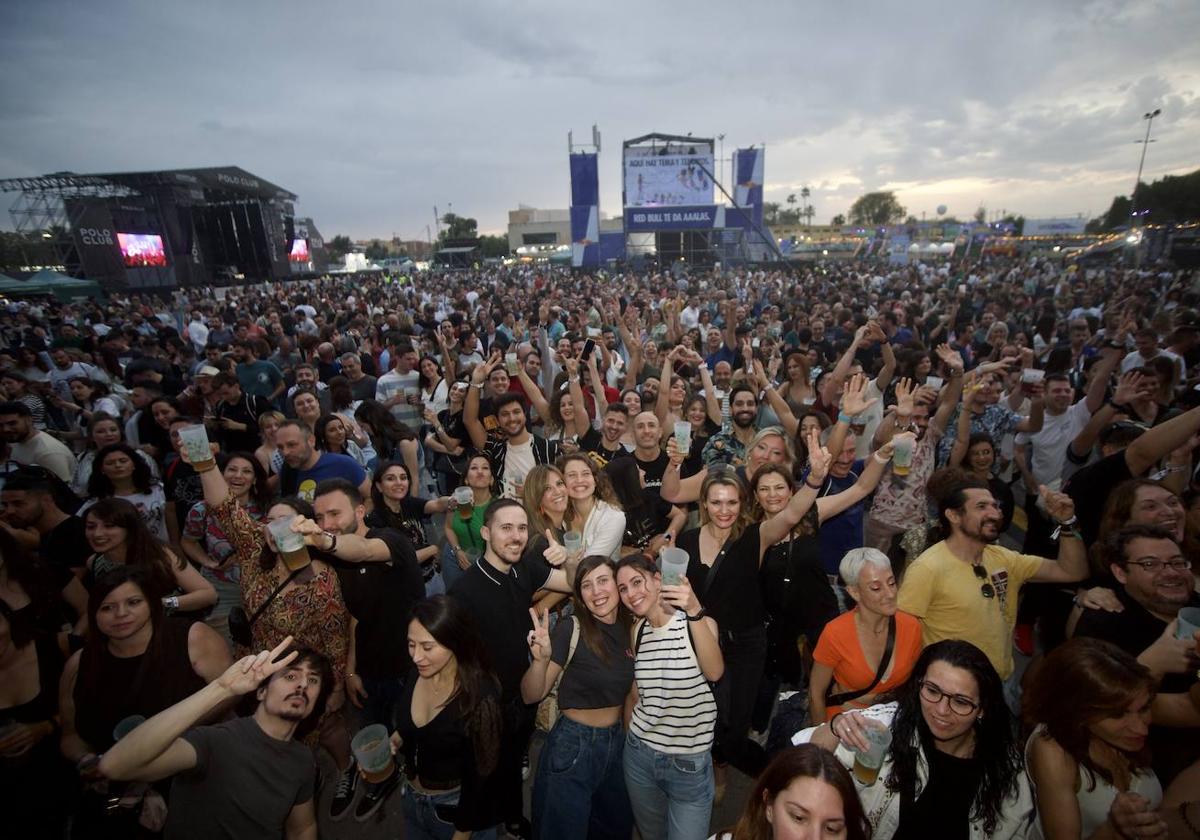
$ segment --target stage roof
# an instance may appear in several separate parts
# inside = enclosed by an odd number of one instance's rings
[[[99,187],[122,187],[134,193],[165,186],[199,187],[244,197],[296,201],[298,196],[237,166],[118,173],[79,174],[65,171],[34,177],[0,180],[0,192],[29,191],[43,190],[68,193],[74,189],[84,190]]]

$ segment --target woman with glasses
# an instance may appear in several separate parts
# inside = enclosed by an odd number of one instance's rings
[[[994,840],[1024,838],[1034,817],[1033,802],[1005,702],[1002,681],[986,655],[968,642],[945,639],[930,646],[922,652],[908,681],[870,708],[839,713],[828,723],[800,732],[795,739],[796,743],[811,742],[833,751],[846,767],[856,766],[856,788],[872,826],[873,840],[963,837]],[[871,784],[855,754],[870,750],[869,729],[888,729],[891,739]]]

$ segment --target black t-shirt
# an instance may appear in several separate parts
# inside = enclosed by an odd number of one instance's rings
[[[657,491],[661,486],[663,477],[669,464],[669,459],[665,452],[661,452],[656,459],[649,461],[643,460],[634,453],[635,458],[644,475],[644,487],[653,488]]]
[[[44,563],[62,568],[73,569],[85,568],[87,559],[93,553],[85,535],[83,520],[76,516],[69,516],[39,539],[39,555]]]
[[[246,426],[245,431],[224,429],[218,423],[217,432],[223,452],[246,452],[253,453],[262,443],[261,434],[258,424],[258,419],[261,414],[271,409],[271,405],[264,397],[244,393],[235,404],[231,405],[223,401],[219,402],[216,408],[216,416],[220,419],[228,419]]]
[[[391,528],[399,531],[418,549],[425,547],[429,544],[424,527],[425,509],[428,500],[420,497],[407,496],[401,500],[399,513],[395,513],[388,509],[375,508],[365,518],[365,524],[374,528]]]
[[[924,749],[929,765],[929,777],[919,796],[911,802],[905,797],[901,798],[899,828],[893,836],[894,840],[924,840],[935,837],[939,840],[966,840],[970,835],[970,812],[976,798],[982,773],[982,758],[959,758],[940,751],[930,745]]]
[[[500,572],[483,558],[476,561],[453,586],[449,594],[464,604],[472,615],[492,655],[492,662],[506,700],[519,695],[521,679],[529,665],[528,633],[533,629],[529,611],[533,596],[545,583],[551,572],[548,564],[529,557],[529,553],[511,567],[507,573]]]
[[[558,690],[558,702],[560,709],[594,709],[620,706],[624,703],[634,677],[634,662],[631,649],[629,628],[620,622],[609,624],[593,621],[607,662],[589,648],[580,629],[574,653],[567,662],[573,626],[577,623],[576,617],[568,617],[558,622],[553,631],[551,660],[561,667],[566,663]]]
[[[242,717],[228,722],[190,729],[181,736],[194,747],[197,758],[196,766],[175,776],[172,783],[169,809],[164,836],[169,840],[208,840],[215,837],[281,837],[289,814],[293,808],[313,799],[317,767],[312,751],[302,743],[274,739],[264,732],[253,717]]]
[[[616,448],[612,450],[605,448],[603,434],[592,426],[578,441],[579,449],[588,454],[597,468],[603,469],[612,461],[621,457],[628,457],[632,454],[619,441]]]
[[[337,571],[347,609],[358,622],[356,636],[356,666],[358,673],[371,678],[394,678],[403,676],[412,664],[406,649],[408,624],[413,605],[425,596],[423,578],[411,543],[398,531],[388,528],[370,528],[365,535],[367,539],[381,539],[389,545],[392,557],[391,562],[347,563],[327,554],[313,550],[314,554],[332,565]]]
[[[183,461],[173,453],[164,470],[164,491],[166,496],[175,505],[176,517],[181,530],[191,509],[195,504],[204,500],[203,488],[200,476],[191,465]]]
[[[724,556],[718,555],[720,564],[714,580],[709,584],[708,578],[719,560],[714,559],[712,568],[701,563],[699,544],[701,529],[692,529],[680,534],[676,546],[689,554],[687,576],[692,588],[709,616],[715,620],[721,630],[738,631],[750,629],[762,624],[766,616],[759,583],[760,524],[756,523],[749,526],[734,540],[728,540],[722,550]]]
[[[1066,483],[1064,490],[1074,501],[1078,525],[1085,544],[1090,545],[1096,540],[1103,511],[1109,494],[1115,486],[1134,477],[1128,467],[1123,450],[1079,470]]]
[[[650,488],[641,489],[642,504],[635,508],[626,510],[626,526],[622,544],[643,549],[647,547],[654,538],[663,534],[670,523],[672,504],[662,499],[658,492]]]

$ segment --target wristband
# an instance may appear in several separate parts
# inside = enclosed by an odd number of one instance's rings
[[[177,610],[179,606],[179,600],[178,596],[168,596],[161,599],[164,607],[169,610]]]
[[[841,423],[845,423],[847,425],[851,425],[853,421],[853,415],[846,414],[844,411],[839,411],[837,421]]]
[[[1073,515],[1068,519],[1060,522],[1055,523],[1060,527],[1068,527],[1074,525],[1077,521],[1077,516]]]
[[[685,613],[685,617],[687,621],[691,622],[698,621],[705,617],[706,613],[706,609],[702,608],[694,617]]]
[[[815,485],[809,482],[808,478],[806,477],[804,482],[806,487],[818,491],[823,487],[823,481]]]
[[[879,452],[877,451],[871,456],[879,463],[885,465],[891,460],[887,458],[881,458]]]
[[[832,717],[829,722],[829,727],[834,736],[840,740],[840,737],[836,731],[835,724],[838,718],[839,718],[845,713],[839,712]]]

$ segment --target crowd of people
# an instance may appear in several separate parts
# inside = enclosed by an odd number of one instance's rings
[[[991,258],[968,264],[817,263],[798,268],[588,273],[520,266],[406,276],[361,275],[72,303],[10,301],[0,317],[0,775],[12,837],[314,837],[329,822],[365,823],[395,808],[409,838],[666,838],[1143,838],[1200,836],[1200,464],[1200,277],[1168,265],[1081,267],[1040,260]],[[735,771],[756,780],[735,825],[713,821]]]

